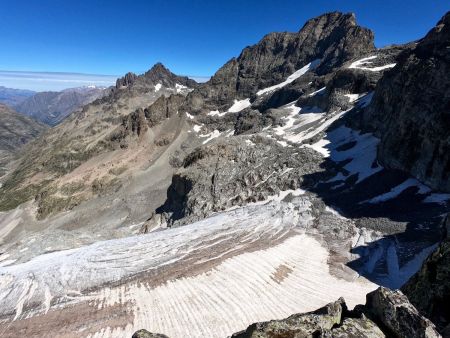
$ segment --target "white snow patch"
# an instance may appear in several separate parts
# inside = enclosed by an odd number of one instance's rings
[[[311,97],[317,95],[322,95],[326,88],[327,87],[323,87],[318,90],[308,95]]]
[[[344,96],[348,97],[349,98],[349,102],[351,103],[357,100],[361,97],[367,94],[345,94]]]
[[[213,111],[211,111],[206,115],[213,116],[217,116],[221,117],[227,114],[228,113],[235,113],[239,112],[248,107],[251,106],[250,100],[248,97],[247,99],[241,100],[234,100],[234,104],[225,112],[221,112],[217,110]]]
[[[247,139],[246,138],[245,143],[250,146],[255,146],[255,142],[254,144],[251,140]]]
[[[12,264],[17,260],[15,259],[11,259],[7,260],[4,260],[0,262],[0,267],[4,267]]]
[[[162,88],[162,84],[160,83],[159,83],[155,85],[155,92],[157,92]]]
[[[200,125],[194,125],[193,128],[194,131],[198,133],[202,128],[202,126]]]
[[[339,210],[329,206],[327,206],[325,207],[325,211],[326,211],[338,217],[338,218],[345,219],[345,217],[340,214]]]
[[[303,146],[311,148],[322,154],[325,157],[329,157],[330,155],[330,151],[325,147],[331,142],[324,138],[313,144],[306,144]]]
[[[388,270],[388,274],[383,280],[383,284],[388,286],[393,289],[399,288],[406,282],[419,270],[423,263],[426,258],[435,250],[438,244],[433,245],[424,249],[413,258],[402,266],[399,266],[399,263],[395,244],[393,243],[387,248],[387,257],[386,255]]]
[[[176,92],[178,93],[186,90],[189,89],[187,86],[176,83],[175,86]]]
[[[231,130],[227,130],[225,133],[225,137],[229,137],[234,135],[234,129],[229,129]]]
[[[218,131],[220,130],[215,129],[214,131],[208,134],[202,135],[198,135],[203,138],[207,137],[207,139],[203,141],[203,144],[205,144],[212,140],[213,139],[218,137],[222,134]]]
[[[228,113],[226,112],[221,113],[217,110],[213,111],[211,111],[206,115],[213,116],[218,116],[220,117],[225,115],[226,114]]]
[[[431,203],[446,204],[449,199],[450,201],[450,194],[438,193],[432,193],[423,200],[424,203]]]
[[[251,106],[250,100],[248,97],[247,99],[241,100],[234,100],[234,104],[228,109],[228,112],[233,113],[239,112],[248,107]]]
[[[365,65],[369,65],[373,63],[369,60],[372,60],[379,57],[375,55],[358,60],[352,63],[348,68],[366,70],[375,72],[390,68],[392,68],[397,64],[388,64],[383,66],[375,67],[365,67]]]
[[[319,64],[321,60],[320,59],[316,59],[302,68],[298,70],[289,76],[286,80],[281,83],[258,91],[257,94],[259,96],[283,87],[289,84],[297,79],[303,75],[307,72],[316,68]]]
[[[333,149],[331,151],[331,158],[336,161],[352,160],[343,167],[352,174],[358,174],[357,184],[366,178],[382,170],[381,166],[372,167],[376,160],[377,146],[380,140],[369,133],[363,134],[344,126],[342,126],[326,134],[328,138],[333,145]],[[337,151],[336,148],[351,141],[355,141],[356,143],[352,148],[342,151]]]
[[[427,193],[431,191],[430,188],[422,184],[417,180],[413,178],[409,178],[399,185],[393,188],[388,192],[375,197],[369,200],[360,202],[359,204],[366,203],[374,204],[386,201],[394,198],[398,196],[409,187],[415,187],[419,188],[418,193],[421,194]]]
[[[186,111],[186,115],[189,119],[193,120],[194,118],[194,116],[190,114],[187,112]]]

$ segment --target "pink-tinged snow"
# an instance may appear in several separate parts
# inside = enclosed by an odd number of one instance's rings
[[[359,69],[369,71],[377,72],[382,70],[391,68],[395,67],[396,64],[389,64],[381,66],[375,67],[368,67],[366,66],[372,64],[372,60],[378,57],[378,56],[374,55],[376,56],[372,56],[361,59],[354,62],[349,66],[349,68],[354,69]]]
[[[276,85],[263,89],[259,90],[257,93],[258,96],[268,93],[281,88],[291,83],[306,73],[311,70],[313,70],[319,65],[321,60],[317,59],[298,70],[292,74],[284,81]]]
[[[365,294],[377,287],[362,277],[345,280],[331,275],[328,264],[329,252],[315,239],[303,231],[312,224],[311,204],[307,198],[297,197],[303,200],[296,204],[275,202],[246,207],[218,214],[202,221],[186,226],[133,237],[100,242],[81,248],[42,255],[26,263],[0,268],[0,315],[9,315],[18,320],[39,314],[43,317],[49,310],[64,315],[65,308],[83,302],[98,309],[131,313],[132,319],[125,325],[110,326],[111,322],[96,333],[84,334],[83,330],[77,333],[79,337],[127,337],[140,327],[155,332],[162,332],[171,337],[225,337],[246,327],[253,322],[286,317],[291,314],[315,309],[343,295],[350,306],[365,302]],[[145,277],[183,263],[188,258],[191,271],[200,268],[200,273],[168,280],[155,284]],[[26,310],[32,303],[35,307],[32,313]],[[204,268],[214,261],[219,262],[210,268]],[[58,332],[48,332],[53,336],[58,336]],[[81,313],[79,321],[86,322]]]

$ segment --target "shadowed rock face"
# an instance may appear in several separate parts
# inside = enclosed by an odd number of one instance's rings
[[[406,51],[402,54],[396,67],[385,73],[383,77],[379,82],[371,105],[364,114],[363,128],[374,131],[381,139],[378,151],[378,158],[383,165],[389,168],[399,169],[410,173],[433,188],[444,191],[450,191],[450,76],[450,55],[449,51],[450,39],[450,11],[438,23],[417,45],[412,51]]]
[[[403,288],[403,290],[410,300],[417,308],[421,313],[431,319],[437,326],[444,336],[450,335],[450,307],[449,303],[450,299],[450,239],[446,239],[428,259],[424,263],[421,269]]]
[[[264,88],[281,82],[288,76],[307,64],[317,59],[321,59],[318,69],[318,73],[327,73],[344,62],[374,50],[373,34],[370,30],[357,25],[354,15],[335,12],[323,15],[308,21],[298,33],[272,33],[267,35],[255,45],[245,48],[238,58],[233,58],[223,66],[199,92],[207,101],[212,99],[221,104],[226,104],[236,97],[245,98],[254,95],[258,89]]]

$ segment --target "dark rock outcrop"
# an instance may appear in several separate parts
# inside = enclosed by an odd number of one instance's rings
[[[406,296],[400,291],[393,291],[386,288],[382,287],[368,294],[366,304],[363,311],[383,328],[387,336],[403,338],[415,337],[419,338],[432,337],[440,337],[440,335],[431,321],[421,315],[415,307],[411,304]]]
[[[323,337],[325,333],[329,333],[333,328],[341,323],[343,315],[347,310],[344,299],[339,299],[338,301],[331,303],[316,311],[303,314],[296,314],[282,320],[276,320],[251,324],[245,331],[233,334],[232,338],[281,337]]]
[[[438,23],[412,50],[408,50],[402,53],[396,67],[386,72],[378,84],[371,104],[362,116],[362,128],[369,131],[374,131],[381,140],[378,150],[378,159],[385,167],[406,171],[433,188],[444,191],[450,191],[450,76],[450,55],[449,51],[450,39],[450,11]]]
[[[261,137],[237,136],[204,145],[197,148],[184,158],[183,167],[172,177],[172,182],[168,190],[166,203],[157,211],[167,215],[168,221],[177,225],[187,224],[205,217],[214,212],[220,211],[235,206],[267,199],[271,195],[275,195],[282,191],[299,188],[301,184],[306,187],[309,182],[303,180],[304,175],[319,170],[320,158],[317,153],[307,148],[298,149],[291,147],[284,147],[274,140]]]
[[[137,75],[131,72],[120,78],[116,82],[116,89],[126,89],[140,92],[151,89],[153,90],[155,86],[159,84],[163,87],[168,88],[175,88],[176,84],[177,84],[193,88],[198,85],[195,81],[184,76],[179,76],[173,73],[162,64],[157,62],[152,68],[142,75]]]
[[[408,297],[412,304],[425,316],[434,322],[444,336],[450,336],[450,239],[446,239],[440,245],[427,259],[424,263],[420,271],[414,275],[408,283],[402,288],[404,292]]]
[[[167,336],[163,334],[153,333],[143,329],[141,329],[133,334],[132,338],[168,338]]]
[[[394,291],[384,288],[380,288],[368,295],[366,304],[359,306],[353,311],[348,311],[343,298],[316,311],[304,314],[296,314],[285,319],[252,324],[245,331],[234,334],[232,338],[267,338],[290,337],[395,337],[403,338],[419,337],[440,337],[433,324],[419,313],[403,294],[399,291]]]
[[[358,306],[352,311],[348,310],[345,302],[342,298],[315,311],[301,314],[295,314],[285,319],[255,323],[249,326],[243,331],[233,334],[231,338],[319,338],[343,338],[354,337],[377,338],[391,337],[400,338],[436,338],[441,337],[431,322],[420,314],[400,291],[394,291],[384,288],[380,288],[367,295],[367,304]],[[139,330],[132,338],[161,337],[157,335],[153,336],[145,330]],[[148,336],[136,336],[142,331]]]
[[[123,87],[127,87],[132,85],[136,80],[138,77],[135,73],[129,72],[122,77],[116,80],[116,88],[119,89]]]

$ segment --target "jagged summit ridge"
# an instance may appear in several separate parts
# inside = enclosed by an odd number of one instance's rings
[[[175,88],[176,84],[193,88],[198,84],[195,81],[185,76],[179,76],[173,73],[166,67],[160,62],[158,62],[148,71],[141,75],[137,75],[131,72],[127,73],[124,77],[120,78],[116,81],[116,89],[124,88],[125,87],[130,88],[134,86],[146,86],[150,87],[153,86],[160,85],[167,88]]]

